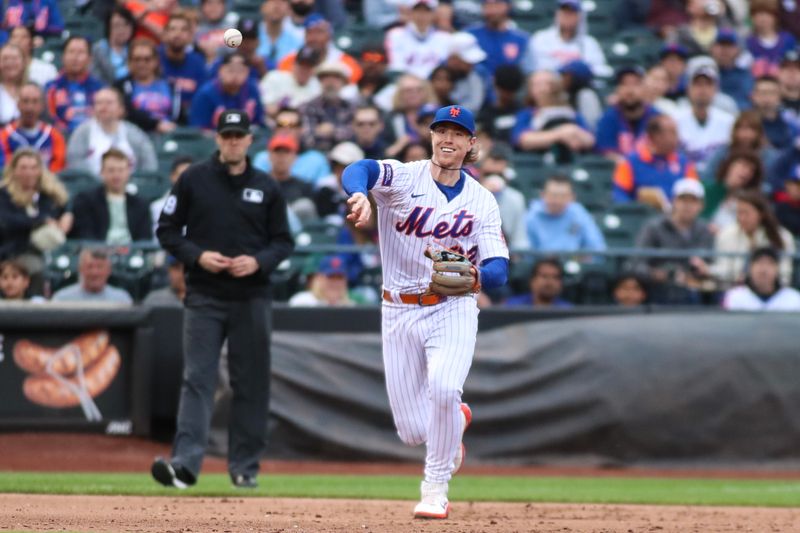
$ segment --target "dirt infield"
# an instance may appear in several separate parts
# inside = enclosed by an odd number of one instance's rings
[[[411,517],[414,501],[405,501],[251,498],[71,496],[0,494],[0,531],[207,532],[403,532],[407,531],[456,533],[479,532],[641,533],[800,532],[800,509],[619,505],[529,504],[453,502],[452,517],[445,522],[414,521]],[[147,472],[154,455],[169,455],[169,446],[137,438],[63,434],[0,434],[0,471],[96,471]],[[267,473],[331,473],[420,474],[420,466],[404,464],[369,464],[265,461],[263,470]],[[697,471],[525,468],[486,466],[465,466],[465,472],[476,474],[619,476],[698,475]],[[749,477],[800,478],[799,472],[751,472]],[[218,458],[208,458],[204,472],[225,472],[225,461]],[[742,472],[702,471],[703,477],[744,477]]]
[[[404,532],[408,531],[457,533],[468,532],[606,533],[651,532],[665,533],[770,532],[794,532],[800,527],[800,510],[779,509],[532,504],[455,503],[451,518],[445,522],[416,521],[411,518],[412,502],[252,498],[177,498],[94,496],[51,496],[0,494],[0,530],[32,530],[171,532],[240,532],[249,531],[272,532]]]

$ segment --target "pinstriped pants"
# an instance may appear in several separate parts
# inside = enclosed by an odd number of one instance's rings
[[[408,304],[382,303],[382,341],[386,383],[389,401],[398,434],[402,441],[413,446],[426,443],[427,449],[424,472],[426,481],[437,483],[450,481],[453,462],[461,439],[462,421],[459,407],[464,384],[471,366],[476,342],[478,310],[474,296],[453,297],[437,305],[424,307]]]

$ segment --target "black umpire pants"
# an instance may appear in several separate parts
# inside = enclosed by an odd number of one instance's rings
[[[271,301],[266,297],[254,297],[244,300],[223,300],[194,292],[186,295],[183,328],[184,368],[172,462],[185,468],[198,478],[207,446],[216,390],[221,347],[227,336],[230,383],[233,393],[228,432],[229,445],[228,468],[231,474],[257,475],[259,460],[266,447],[269,401],[270,371]]]

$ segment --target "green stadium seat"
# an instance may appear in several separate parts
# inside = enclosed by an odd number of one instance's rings
[[[149,202],[161,197],[170,189],[171,185],[168,175],[160,171],[153,172],[145,171],[136,171],[131,177],[128,187],[129,192],[136,195]]]
[[[617,248],[632,247],[640,229],[648,219],[658,215],[658,212],[651,207],[643,204],[633,202],[613,206],[602,218],[601,229],[606,239],[609,248]]]
[[[189,155],[196,159],[201,159],[207,157],[217,149],[214,140],[198,128],[183,127],[179,127],[163,136],[161,145],[158,149],[159,159],[166,156]]]
[[[341,227],[336,225],[330,224],[323,222],[305,224],[302,230],[295,238],[297,246],[301,246],[335,244],[341,231]]]
[[[101,184],[101,178],[88,171],[73,169],[63,169],[58,175],[59,179],[63,182],[71,198],[82,192],[93,188]]]

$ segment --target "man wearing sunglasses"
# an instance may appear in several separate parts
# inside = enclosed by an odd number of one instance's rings
[[[292,251],[294,244],[288,228],[286,204],[275,181],[252,166],[246,154],[252,140],[248,115],[243,110],[227,109],[219,117],[215,139],[218,149],[209,159],[190,166],[173,187],[160,216],[157,235],[163,247],[185,265],[187,293],[184,300],[184,375],[175,436],[171,458],[157,457],[150,470],[155,480],[166,486],[185,488],[195,483],[199,475],[208,438],[221,346],[227,338],[229,372],[234,394],[229,426],[229,471],[234,487],[255,488],[260,458],[265,448],[269,401],[271,309],[269,291],[269,275]]]

